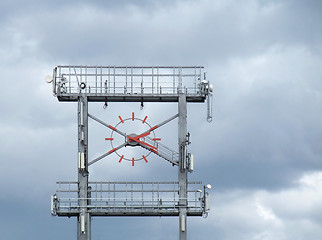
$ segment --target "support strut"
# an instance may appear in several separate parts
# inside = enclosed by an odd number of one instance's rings
[[[87,209],[88,203],[88,105],[87,96],[81,95],[78,101],[78,147],[79,157],[78,180],[78,204],[80,209],[79,214],[77,218],[77,240],[91,240],[91,218],[90,214]]]
[[[179,117],[178,124],[179,122],[178,136],[179,158],[178,176],[179,186],[179,240],[187,240],[187,168],[186,159],[187,148],[186,150],[187,143],[186,139],[187,131],[187,108],[186,95],[181,93],[179,97],[178,110]]]

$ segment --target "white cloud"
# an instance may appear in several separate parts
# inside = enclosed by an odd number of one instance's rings
[[[312,190],[318,189],[322,190],[322,172],[312,172],[304,175],[299,181],[299,182],[303,188],[308,188]]]
[[[261,204],[259,200],[256,200],[255,203],[256,211],[260,217],[261,217],[265,220],[271,221],[277,224],[280,222],[279,220],[273,212],[272,209],[266,207]]]
[[[318,240],[322,233],[321,218],[315,219],[311,215],[319,215],[322,208],[321,204],[322,200],[322,187],[321,180],[322,172],[310,172],[303,175],[298,181],[296,186],[277,192],[270,192],[266,190],[222,192],[212,192],[212,209],[209,215],[209,219],[206,220],[208,227],[202,227],[210,232],[212,226],[218,231],[222,231],[224,234],[223,240],[234,239],[249,239],[282,240],[307,239]]]

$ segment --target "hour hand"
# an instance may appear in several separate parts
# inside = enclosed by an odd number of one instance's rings
[[[138,139],[149,135],[150,133],[150,131],[136,136],[134,138]]]

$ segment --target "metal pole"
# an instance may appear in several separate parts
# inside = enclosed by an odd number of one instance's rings
[[[78,191],[79,189],[78,196],[79,214],[77,218],[77,240],[91,240],[90,234],[91,218],[87,208],[88,204],[88,146],[88,103],[86,95],[81,95],[78,100]]]
[[[179,190],[179,240],[187,240],[187,171],[186,156],[187,152],[186,148],[187,144],[186,138],[187,132],[187,106],[186,97],[185,93],[181,93],[179,96],[178,108],[179,118],[178,130],[179,164],[178,172]]]

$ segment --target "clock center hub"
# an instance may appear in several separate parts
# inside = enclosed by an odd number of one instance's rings
[[[130,139],[130,138],[134,138],[138,135],[133,133],[131,134],[129,134],[127,140],[128,145],[131,146],[137,146],[139,143],[136,141]]]

